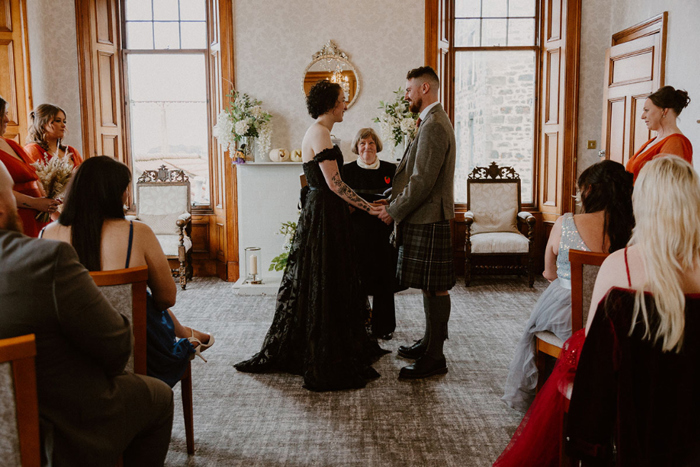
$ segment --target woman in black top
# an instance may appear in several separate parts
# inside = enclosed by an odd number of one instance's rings
[[[394,227],[383,223],[374,216],[360,210],[354,210],[351,215],[353,227],[353,238],[358,259],[362,284],[366,293],[373,296],[371,323],[372,335],[382,339],[391,339],[396,325],[395,316],[394,293],[396,286],[396,256],[388,239]],[[372,128],[361,128],[352,141],[352,151],[358,155],[358,159],[343,166],[342,172],[345,183],[366,200],[372,202],[382,199],[387,199],[391,188],[396,167],[393,163],[380,160],[377,155],[383,148],[381,140]]]

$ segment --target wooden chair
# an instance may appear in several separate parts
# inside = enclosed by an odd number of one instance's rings
[[[91,272],[93,280],[113,306],[130,319],[134,336],[134,348],[132,357],[133,363],[131,367],[127,364],[127,370],[132,367],[134,374],[147,375],[146,300],[146,291],[148,275],[147,265],[141,267],[109,271]],[[194,454],[193,406],[191,364],[189,364],[180,381],[185,426],[187,450],[188,454]]]
[[[607,253],[599,253],[576,250],[569,250],[569,260],[571,264],[572,326],[572,334],[583,328],[587,320],[593,288],[600,266],[608,255]],[[564,342],[549,331],[543,331],[535,334],[536,338],[536,363],[538,370],[538,377],[537,390],[539,391],[544,384],[545,380],[543,376],[545,372],[546,355],[558,358]]]
[[[41,466],[38,403],[35,367],[36,346],[34,334],[0,340],[0,402],[0,420],[11,423],[0,425],[0,452],[4,453],[1,463],[5,465],[21,465],[25,467],[37,467]]]
[[[467,181],[467,211],[465,215],[465,285],[469,286],[473,272],[489,272],[498,273],[509,272],[518,274],[527,273],[529,288],[534,286],[534,240],[536,219],[532,214],[521,210],[521,179],[512,167],[500,167],[493,161],[489,167],[475,167],[469,175]],[[491,257],[512,258],[515,264],[500,266],[492,265],[476,267],[474,259],[478,257]],[[527,236],[520,232],[527,226]]]

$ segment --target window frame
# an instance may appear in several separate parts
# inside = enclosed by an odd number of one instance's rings
[[[511,51],[534,51],[535,72],[534,83],[535,90],[534,94],[533,133],[532,185],[531,202],[522,204],[521,209],[531,211],[538,209],[540,153],[539,149],[540,141],[540,95],[542,91],[541,63],[542,59],[542,49],[541,45],[544,32],[543,16],[544,0],[535,0],[535,43],[531,46],[480,46],[476,47],[464,46],[453,46],[456,26],[455,5],[455,0],[437,0],[444,1],[448,4],[446,9],[447,15],[446,22],[449,45],[447,56],[450,66],[445,67],[449,74],[448,76],[440,76],[441,82],[450,84],[445,95],[448,101],[445,106],[448,110],[448,116],[454,125],[454,120],[456,76],[455,72],[456,54],[460,52]],[[455,203],[455,212],[462,213],[468,211],[466,203]]]
[[[131,143],[131,116],[130,112],[128,56],[132,54],[141,55],[176,55],[191,54],[196,55],[203,54],[206,68],[205,74],[207,122],[212,122],[211,95],[211,87],[210,64],[211,56],[210,49],[211,39],[210,35],[211,27],[209,18],[205,15],[206,48],[194,49],[127,49],[126,18],[126,0],[119,0],[121,29],[120,58],[122,66],[122,71],[120,83],[123,98],[122,103],[124,150],[129,166],[133,172],[134,166]],[[207,149],[209,180],[209,205],[191,205],[191,214],[196,215],[209,215],[214,214],[214,199],[213,182],[215,174],[213,167],[217,160],[213,143],[213,128],[207,124]],[[204,0],[206,10],[208,12],[210,0]],[[134,181],[132,181],[132,192],[134,189]]]

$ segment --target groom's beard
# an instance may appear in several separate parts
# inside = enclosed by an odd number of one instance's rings
[[[7,219],[5,225],[0,227],[1,229],[23,233],[23,228],[21,219],[16,211],[10,211],[7,215]]]
[[[418,101],[411,101],[411,103],[409,107],[410,112],[415,113],[419,113],[422,106],[422,98],[419,98]]]

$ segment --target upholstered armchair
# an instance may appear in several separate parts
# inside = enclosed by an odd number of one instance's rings
[[[520,193],[521,181],[519,176],[512,167],[500,167],[493,161],[489,167],[475,167],[469,175],[467,182],[467,211],[465,215],[466,230],[465,249],[465,285],[469,286],[472,274],[476,272],[485,273],[489,272],[500,273],[507,272],[521,274],[527,271],[530,288],[534,283],[534,252],[533,248],[536,219],[531,213],[521,211],[521,202]],[[510,257],[514,260],[512,265],[475,265],[475,258],[492,256]],[[520,231],[526,227],[527,236]]]
[[[186,289],[186,283],[192,276],[191,248],[192,244],[190,237],[191,227],[190,181],[183,170],[169,170],[163,165],[157,170],[145,170],[138,179],[136,190],[137,219],[147,224],[154,232],[167,258],[179,260],[179,268],[172,270],[174,276],[178,276],[182,289]]]

